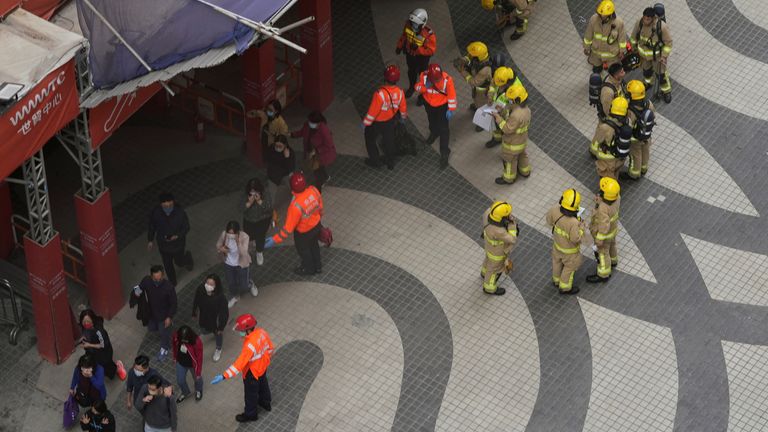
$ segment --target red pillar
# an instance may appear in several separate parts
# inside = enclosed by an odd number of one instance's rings
[[[331,7],[331,0],[300,0],[298,4],[300,17],[314,16],[316,20],[301,27],[301,45],[309,51],[303,56],[301,64],[302,72],[302,100],[305,106],[313,110],[323,111],[333,102],[333,63],[332,40]]]
[[[243,55],[244,100],[246,112],[246,156],[254,165],[262,166],[261,122],[254,114],[256,110],[262,109],[268,102],[275,98],[276,84],[276,64],[274,42],[271,38],[249,49]]]
[[[27,237],[24,238],[24,249],[26,258],[36,331],[38,351],[41,357],[54,364],[58,364],[66,360],[74,350],[74,338],[71,314],[61,252],[61,242],[58,232],[46,244],[41,245]]]
[[[13,212],[9,184],[4,181],[0,181],[0,259],[7,259],[15,246],[13,236],[13,230],[11,217]]]
[[[125,299],[121,287],[120,271],[114,226],[110,191],[107,189],[92,203],[75,194],[75,205],[87,277],[87,282],[86,286],[90,305],[96,313],[109,319],[115,316],[124,305]]]

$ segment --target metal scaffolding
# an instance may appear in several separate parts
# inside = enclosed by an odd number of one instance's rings
[[[80,168],[81,178],[81,186],[80,195],[89,202],[94,202],[105,190],[100,149],[92,149],[92,142],[88,126],[88,114],[86,109],[81,109],[78,116],[57,134],[57,137],[64,147]],[[81,101],[85,99],[93,90],[87,59],[87,53],[84,49],[76,55],[76,67],[77,83]]]
[[[26,184],[25,191],[29,215],[30,227],[27,236],[32,240],[41,245],[45,245],[55,234],[53,227],[51,215],[43,153],[41,149],[24,162],[22,166],[24,178]]]

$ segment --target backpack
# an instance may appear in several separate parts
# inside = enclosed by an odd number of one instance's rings
[[[651,138],[653,128],[655,125],[655,115],[646,104],[642,109],[637,109],[631,108],[635,114],[637,119],[633,131],[633,137],[640,141],[645,141]]]
[[[608,82],[602,78],[600,73],[591,73],[589,81],[589,90],[588,94],[589,98],[589,104],[596,107],[598,116],[598,118],[602,120],[605,116],[600,96],[603,88],[606,87],[610,88],[614,93],[614,95],[618,94],[616,86]]]
[[[613,155],[614,157],[624,159],[629,155],[632,135],[633,130],[629,125],[625,123],[619,126],[612,122],[604,122],[614,129],[614,135],[613,140],[606,152]]]

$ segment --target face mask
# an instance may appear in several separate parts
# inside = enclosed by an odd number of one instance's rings
[[[181,353],[186,353],[188,352],[186,347],[187,346],[182,344],[179,349]]]
[[[310,129],[316,129],[318,127],[318,123],[308,122],[308,125]]]
[[[419,32],[421,27],[420,25],[413,22],[411,22],[411,26],[413,31],[415,32]]]
[[[204,287],[206,292],[209,294],[213,293],[214,289],[215,291],[215,286],[207,284],[205,284]]]
[[[275,146],[274,147],[275,151],[279,153],[282,153],[285,149],[285,147],[279,148],[281,147]]]
[[[163,210],[166,215],[170,215],[171,214],[173,210],[173,206],[169,207],[163,207]]]
[[[275,112],[271,111],[267,111],[266,114],[268,118],[274,118],[275,116]]]
[[[140,377],[145,375],[145,372],[139,370],[134,368],[134,374],[138,377]]]
[[[239,333],[240,337],[246,337],[247,335],[248,334],[244,331],[240,331]]]
[[[92,329],[94,326],[92,322],[83,322],[82,327],[85,329]]]
[[[157,287],[159,287],[162,281],[163,280],[153,280],[154,285]]]

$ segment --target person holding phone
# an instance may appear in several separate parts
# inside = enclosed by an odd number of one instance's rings
[[[250,239],[250,246],[256,250],[256,262],[260,267],[264,262],[264,258],[263,254],[265,237],[272,220],[273,208],[271,194],[266,190],[261,182],[258,178],[253,178],[247,182],[245,189],[245,201],[241,209],[243,213],[243,229],[248,235]]]

